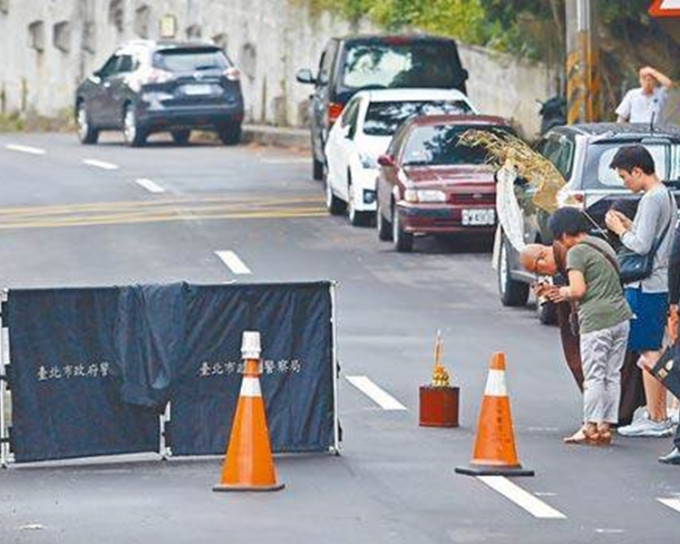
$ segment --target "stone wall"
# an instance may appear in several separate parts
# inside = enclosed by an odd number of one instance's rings
[[[321,52],[330,36],[371,30],[367,23],[353,27],[346,21],[327,13],[313,18],[298,0],[0,0],[0,112],[33,112],[50,116],[71,107],[75,86],[105,61],[118,44],[132,38],[158,38],[160,20],[164,14],[173,14],[177,21],[177,37],[211,39],[223,46],[242,72],[242,83],[247,106],[247,118],[250,122],[295,126],[305,123],[306,103],[312,88],[296,83],[294,75],[298,68],[309,67],[315,69]],[[471,75],[469,90],[470,97],[482,110],[512,117],[530,134],[536,131],[538,120],[536,100],[551,95],[550,80],[544,67],[527,65],[508,57],[500,57],[478,48],[461,47],[461,55]]]

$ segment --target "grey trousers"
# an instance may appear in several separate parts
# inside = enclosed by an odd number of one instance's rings
[[[630,323],[626,321],[612,327],[582,334],[580,338],[580,345],[584,377],[584,422],[605,422],[614,424],[618,423],[618,413],[621,394],[621,378],[620,371],[624,361],[630,327]]]

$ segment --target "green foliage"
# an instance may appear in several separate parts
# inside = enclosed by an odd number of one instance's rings
[[[389,31],[397,31],[409,28],[415,28],[437,34],[451,36],[467,43],[488,46],[498,50],[508,51],[532,58],[547,58],[554,52],[563,49],[565,0],[291,0],[298,3],[307,5],[313,13],[318,14],[326,10],[337,13],[355,22],[365,17]],[[614,30],[625,25],[649,25],[648,11],[650,0],[596,0],[600,21]]]

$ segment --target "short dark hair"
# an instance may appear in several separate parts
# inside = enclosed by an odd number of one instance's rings
[[[549,219],[548,225],[553,235],[554,239],[559,240],[565,234],[573,236],[583,233],[587,233],[589,228],[588,222],[582,212],[575,208],[570,207],[566,207],[556,210]]]
[[[629,173],[636,167],[641,169],[645,174],[650,175],[655,173],[655,165],[651,154],[645,147],[639,144],[622,146],[615,154],[610,164],[610,169],[621,169]]]

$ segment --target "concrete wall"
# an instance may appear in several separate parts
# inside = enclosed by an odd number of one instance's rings
[[[459,50],[462,62],[469,72],[470,76],[467,88],[468,94],[473,101],[483,112],[513,119],[528,137],[534,137],[539,133],[541,119],[538,114],[540,107],[536,100],[543,101],[557,93],[556,73],[548,69],[545,65],[527,62],[509,55],[502,54],[479,47],[460,45]]]
[[[225,47],[229,55],[243,72],[242,80],[249,121],[281,125],[301,125],[306,119],[306,101],[312,88],[296,83],[294,75],[299,67],[316,68],[320,54],[329,36],[371,30],[367,23],[354,28],[349,23],[327,13],[317,17],[310,16],[302,0],[0,0],[0,112],[7,113],[15,111],[54,115],[71,106],[74,88],[80,81],[104,62],[118,44],[126,40],[141,37],[156,38],[159,34],[159,21],[164,14],[172,14],[177,18],[178,38],[197,37],[214,40]],[[538,120],[535,99],[544,99],[551,93],[546,68],[517,63],[513,58],[491,55],[483,49],[463,47],[463,59],[471,75],[469,95],[482,110],[515,118],[529,134],[535,132]]]

